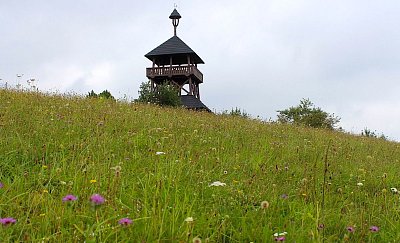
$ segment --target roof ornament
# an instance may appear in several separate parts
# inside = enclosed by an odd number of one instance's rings
[[[177,5],[175,3],[174,5],[175,7],[173,11],[169,17],[171,20],[172,18],[172,23],[174,27],[174,36],[178,35],[176,33],[177,26],[179,25],[179,20],[181,17],[181,16],[176,9]]]

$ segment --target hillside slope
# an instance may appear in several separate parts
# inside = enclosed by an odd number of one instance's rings
[[[398,143],[353,136],[337,132],[266,123],[241,118],[150,106],[68,96],[0,90],[0,182],[4,185],[0,190],[0,218],[13,217],[18,222],[0,228],[0,238],[6,241],[35,241],[39,240],[89,242],[125,241],[144,242],[164,241],[183,242],[199,239],[215,242],[269,242],[283,240],[282,236],[274,237],[273,233],[286,232],[285,240],[300,242],[320,241],[383,242],[400,240],[399,195],[390,189],[399,187],[400,147]],[[103,205],[95,205],[88,199],[94,194],[100,194],[106,199]],[[118,220],[126,217],[133,220],[133,225],[118,225]],[[76,195],[77,201],[65,202],[61,201],[68,194]],[[211,186],[214,181],[220,181],[222,186]],[[378,226],[380,231],[375,232],[370,226]]]

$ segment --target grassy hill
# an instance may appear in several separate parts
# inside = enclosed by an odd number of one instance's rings
[[[268,123],[235,117],[193,112],[182,109],[173,109],[96,99],[86,99],[78,97],[0,90],[0,209],[1,226],[0,237],[1,241],[102,242],[242,242],[271,242],[284,239],[289,242],[335,242],[339,241],[358,242],[391,242],[400,240],[400,198],[393,188],[400,187],[400,144],[381,140],[348,135],[343,133]],[[90,199],[93,194],[100,194],[106,202]],[[65,196],[71,194],[78,199],[69,201]],[[8,216],[17,219],[15,223],[5,220]],[[128,220],[119,222],[123,218],[130,218],[133,223]],[[274,233],[288,232],[276,237]]]

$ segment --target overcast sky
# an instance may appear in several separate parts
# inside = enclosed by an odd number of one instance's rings
[[[7,0],[0,0],[0,80],[0,85],[21,83],[26,84],[26,79],[35,78],[40,90],[85,94],[91,90],[98,92],[108,89],[116,97],[136,98],[140,83],[146,81],[145,70],[152,63],[143,56],[173,35],[173,28],[169,17],[175,2],[182,17],[177,31],[179,37],[195,51],[206,63],[198,67],[204,75],[204,83],[199,86],[203,103],[213,110],[220,111],[238,107],[255,116],[276,119],[276,111],[297,105],[302,98],[308,98],[317,106],[342,118],[340,124],[345,130],[359,134],[364,127],[400,141],[400,0],[248,0],[244,1],[220,0],[159,0],[147,1],[125,0],[112,1],[100,0]],[[18,81],[17,74],[24,74]]]

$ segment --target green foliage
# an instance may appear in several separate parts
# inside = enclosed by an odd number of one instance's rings
[[[373,131],[368,128],[364,128],[361,132],[361,136],[373,138],[379,138],[385,140],[387,140],[387,137],[383,134],[379,135],[375,132],[377,131]]]
[[[90,91],[86,97],[89,98],[97,98],[98,96],[92,89],[91,92]]]
[[[92,89],[92,91],[88,93],[87,98],[93,98],[108,99],[115,100],[115,99],[112,95],[108,90],[105,90],[98,94],[96,94]]]
[[[330,114],[324,111],[320,107],[316,108],[313,104],[309,99],[302,99],[299,105],[295,107],[291,107],[287,109],[278,111],[278,122],[283,123],[287,123],[291,124],[302,125],[317,128],[324,128],[333,130],[338,122],[340,121],[340,118],[334,115],[335,114]]]
[[[225,110],[220,114],[224,115],[237,116],[237,117],[250,118],[250,114],[249,114],[243,110],[239,109],[241,108],[236,107],[234,110],[232,107],[231,111]]]
[[[399,194],[390,189],[399,186],[400,147],[397,143],[346,134],[328,130],[313,130],[300,126],[261,122],[224,116],[122,102],[107,102],[103,100],[57,95],[49,96],[34,92],[14,92],[0,89],[0,181],[4,186],[0,191],[0,218],[12,217],[18,220],[14,225],[0,226],[0,242],[193,242],[193,238],[198,237],[204,242],[275,242],[273,233],[288,232],[285,242],[400,242],[399,205]],[[107,199],[103,205],[93,206],[88,199],[97,192]],[[127,216],[134,221],[132,225],[120,226],[118,220]],[[62,202],[62,198],[71,193],[79,198],[74,202]],[[379,226],[380,232],[369,231],[371,225]],[[260,208],[262,201],[269,201],[269,208]],[[209,185],[216,181],[226,183],[218,187]],[[348,226],[354,227],[354,234],[346,230]],[[191,216],[193,220],[184,221]]]
[[[162,106],[170,106],[174,107],[181,106],[182,104],[180,99],[179,92],[176,87],[166,82],[162,84],[157,86],[157,90],[154,92],[151,91],[151,86],[150,82],[143,82],[140,86],[140,88],[138,92],[139,94],[139,98],[135,100],[136,102],[156,104]]]

